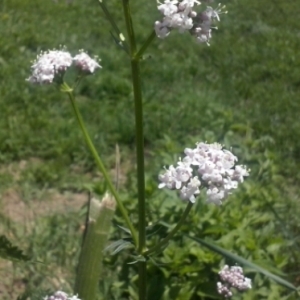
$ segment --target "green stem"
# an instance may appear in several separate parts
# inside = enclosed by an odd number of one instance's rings
[[[125,51],[128,53],[128,45],[126,41],[123,39],[125,38],[122,33],[119,29],[112,16],[106,6],[103,0],[98,0],[98,2],[103,11],[107,18],[114,30],[120,40],[120,41],[124,46]]]
[[[123,3],[123,7],[124,15],[126,26],[129,41],[131,57],[133,58],[136,51],[136,43],[133,26],[132,23],[131,15],[130,11],[129,0],[123,0],[122,3]]]
[[[138,273],[139,275],[138,280],[138,284],[139,300],[146,300],[147,290],[147,268],[146,261],[140,261],[138,264]]]
[[[168,235],[156,245],[143,253],[145,254],[143,255],[147,256],[157,251],[161,250],[162,247],[166,245],[169,241],[178,231],[183,224],[187,217],[193,205],[193,203],[189,202],[185,210],[176,226],[172,229]]]
[[[93,156],[95,160],[97,166],[100,171],[104,177],[106,181],[108,187],[110,191],[114,197],[117,203],[119,209],[131,233],[135,245],[138,245],[138,242],[136,233],[134,228],[127,214],[126,210],[121,201],[118,194],[113,185],[101,159],[100,158],[90,138],[78,108],[72,91],[70,88],[70,90],[66,90],[70,99],[72,106],[78,122],[83,133],[84,137],[89,149]]]
[[[133,82],[134,96],[135,106],[136,140],[137,164],[138,193],[138,208],[139,222],[138,226],[139,230],[139,244],[138,249],[139,253],[143,252],[145,247],[146,233],[146,218],[145,213],[146,209],[145,202],[145,194],[144,155],[144,145],[143,122],[143,110],[141,90],[140,80],[139,61],[133,60],[132,59],[131,63]]]
[[[141,85],[140,72],[139,59],[137,59],[135,55],[136,49],[136,44],[134,32],[130,13],[129,0],[123,0],[123,5],[125,20],[126,21],[127,33],[129,38],[131,55],[131,67],[133,87],[134,96],[135,112],[136,143],[137,163],[138,199],[138,208],[139,222],[138,226],[139,232],[139,237],[138,252],[140,253],[144,252],[146,235],[145,204],[145,182],[144,155],[144,145],[143,122],[143,109],[142,96]]]
[[[138,199],[138,229],[139,233],[138,246],[138,251],[141,255],[146,247],[146,217],[145,213],[146,209],[145,202],[145,179],[144,156],[144,144],[143,121],[143,109],[141,85],[139,59],[136,55],[136,42],[132,22],[130,11],[129,0],[122,0],[125,20],[129,42],[131,58],[131,69],[133,86],[135,110],[136,145],[137,163],[137,177]],[[147,274],[146,261],[139,261],[138,266],[138,272],[139,278],[138,282],[139,296],[139,300],[146,300]]]
[[[154,29],[146,40],[142,47],[140,49],[136,54],[137,59],[138,58],[141,58],[143,54],[148,47],[154,39],[156,36]]]

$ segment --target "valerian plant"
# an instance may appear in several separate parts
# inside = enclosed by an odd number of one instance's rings
[[[53,295],[45,296],[44,300],[95,300],[97,296],[98,283],[101,271],[101,264],[105,249],[112,220],[116,206],[123,218],[126,228],[122,228],[132,236],[130,240],[114,242],[109,248],[115,253],[129,249],[134,249],[134,261],[138,266],[138,300],[147,300],[147,266],[149,259],[164,250],[174,235],[179,232],[180,228],[184,223],[199,195],[203,190],[206,195],[207,202],[220,206],[249,174],[249,169],[245,166],[237,164],[238,159],[233,153],[217,143],[209,144],[204,141],[197,143],[195,148],[186,148],[184,152],[185,156],[177,162],[175,166],[171,165],[165,168],[163,172],[158,175],[158,188],[177,190],[181,199],[187,202],[186,208],[178,222],[161,241],[151,248],[147,248],[146,222],[145,168],[144,159],[143,107],[141,83],[142,75],[140,69],[141,58],[156,36],[161,39],[167,38],[173,29],[177,29],[181,33],[187,32],[197,42],[209,45],[216,22],[220,21],[220,14],[227,13],[224,6],[220,4],[215,7],[209,5],[213,0],[200,1],[194,0],[167,0],[163,3],[158,3],[158,11],[162,14],[162,18],[154,22],[153,30],[141,47],[138,48],[132,19],[129,0],[122,0],[123,9],[126,28],[126,33],[122,33],[103,0],[99,0],[99,4],[111,25],[113,29],[113,37],[120,47],[127,53],[131,68],[132,80],[135,123],[136,156],[137,174],[137,203],[138,224],[137,229],[132,222],[117,190],[99,154],[101,149],[96,149],[90,136],[76,102],[75,93],[76,88],[84,78],[102,68],[97,57],[90,57],[86,51],[81,50],[74,56],[64,47],[54,50],[50,50],[40,53],[32,65],[32,74],[27,80],[35,85],[56,84],[61,92],[67,94],[86,143],[95,161],[96,166],[102,174],[108,190],[102,200],[90,199],[86,231],[84,237],[78,265],[74,289],[74,297],[61,291],[56,291]],[[229,298],[233,295],[232,288],[243,292],[252,287],[251,279],[244,277],[242,268],[238,266],[229,267],[226,265],[219,273],[222,282],[215,283],[217,292],[223,297]],[[65,82],[65,75],[71,67],[76,70],[76,77],[72,84]]]

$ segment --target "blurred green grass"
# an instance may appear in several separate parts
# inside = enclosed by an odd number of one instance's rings
[[[183,208],[175,194],[157,190],[157,174],[164,165],[173,164],[185,147],[190,147],[197,141],[220,142],[233,149],[242,164],[246,164],[252,169],[251,176],[237,194],[232,196],[221,209],[199,205],[191,218],[195,227],[192,232],[202,238],[207,234],[229,250],[259,262],[268,268],[277,268],[286,272],[293,284],[299,284],[299,228],[298,221],[299,207],[300,127],[299,114],[300,60],[298,55],[300,44],[298,37],[300,28],[295,1],[239,1],[221,1],[227,5],[228,15],[222,15],[218,30],[214,30],[211,46],[199,45],[187,34],[183,35],[173,31],[166,40],[155,40],[145,55],[142,65],[145,118],[145,136],[147,172],[148,222],[155,225],[160,219],[173,225]],[[94,141],[110,170],[114,167],[114,149],[116,142],[120,146],[126,181],[122,188],[123,198],[136,222],[136,205],[134,200],[136,196],[134,165],[134,122],[129,63],[125,54],[113,42],[108,24],[96,1],[64,1],[2,0],[0,7],[0,132],[1,192],[15,188],[28,201],[36,197],[37,191],[51,189],[76,192],[85,191],[93,177],[99,179],[91,156],[86,148],[67,99],[52,86],[31,86],[25,80],[30,74],[30,63],[40,51],[65,45],[73,55],[81,48],[100,57],[103,69],[82,83],[78,92],[78,102]],[[162,299],[215,299],[216,272],[220,262],[219,257],[195,246],[179,236],[159,260],[168,263],[167,267],[149,266],[149,276],[165,283]],[[80,236],[76,225],[71,233],[64,230],[51,231],[54,223],[63,225],[72,215],[64,214],[35,220],[42,229],[21,237],[17,230],[14,237],[35,256],[45,260],[44,253],[68,274],[66,288],[71,288],[76,254],[71,262],[62,262],[58,257],[66,257],[66,250],[74,241],[69,239],[69,235]],[[126,254],[107,259],[106,263],[111,279],[101,283],[103,295],[110,299],[134,299],[135,285],[128,278],[133,275],[126,265]],[[131,6],[139,45],[143,42],[152,29],[153,23],[159,17],[155,1],[134,1]],[[286,292],[263,278],[253,275],[256,287],[241,299],[295,299],[286,297]],[[37,281],[41,287],[52,288],[56,285],[47,283],[47,278],[56,268],[30,266],[24,270],[18,266],[18,272],[25,277],[35,271],[35,276],[26,283],[28,289],[35,287]],[[121,2],[114,0],[107,4],[123,31]],[[28,165],[18,176],[9,172],[10,166],[36,158],[40,163]],[[58,247],[42,242],[46,236],[50,239],[65,233],[65,244],[58,242]],[[79,227],[85,220],[80,213],[75,221]],[[16,225],[10,223],[5,229],[13,232]],[[194,266],[193,270],[181,268],[183,263]],[[113,239],[121,235],[116,229],[112,234]],[[117,266],[122,269],[121,275],[113,271]],[[164,236],[164,231],[160,230],[157,236]],[[188,225],[182,232],[189,232]],[[192,294],[185,292],[188,286]]]

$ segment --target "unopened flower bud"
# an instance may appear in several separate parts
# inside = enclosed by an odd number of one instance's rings
[[[226,298],[230,298],[233,294],[231,289],[234,288],[238,290],[239,291],[245,291],[252,288],[251,281],[252,280],[244,276],[242,268],[238,266],[234,266],[230,267],[226,264],[221,271],[220,270],[219,275],[222,281],[217,283],[217,287],[218,293],[222,295]]]

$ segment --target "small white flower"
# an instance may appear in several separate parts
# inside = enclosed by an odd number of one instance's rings
[[[212,187],[214,188],[209,188],[207,191],[207,202],[209,203],[213,203],[217,205],[221,205],[222,203],[222,202],[226,196],[225,190],[221,189],[216,188],[218,187]]]
[[[177,164],[176,171],[178,181],[183,182],[183,183],[188,181],[191,177],[192,175],[192,171],[193,171],[191,167],[187,164],[181,161],[180,160]]]
[[[161,188],[166,187],[169,189],[174,189],[176,186],[176,169],[175,169],[172,164],[167,170],[165,167],[165,171],[167,171],[163,174],[159,175],[159,179],[161,182],[158,187]]]
[[[196,40],[200,43],[207,43],[205,44],[209,45],[209,41],[211,38],[211,29],[210,29],[206,31],[205,31],[201,29],[199,30],[201,31],[194,31],[197,33],[196,36]]]
[[[252,282],[250,278],[244,277],[242,282],[240,282],[238,288],[240,291],[244,291],[248,289],[251,289],[252,287]]]
[[[194,0],[184,0],[179,3],[178,7],[180,11],[185,11],[183,12],[187,15],[191,13],[192,9],[195,6],[193,5],[198,5],[202,4],[198,1]]]
[[[178,8],[176,4],[179,2],[175,0],[173,1],[166,0],[165,3],[158,6],[158,10],[165,16],[169,16],[177,12],[178,10]]]
[[[53,295],[49,296],[47,296],[43,299],[46,300],[68,300],[68,294],[65,294],[67,293],[60,291],[55,292]]]
[[[188,200],[193,203],[195,203],[195,196],[199,194],[200,194],[200,192],[199,188],[201,184],[197,176],[194,176],[186,186],[183,186],[180,192],[180,196],[182,200]]]
[[[76,295],[70,296],[66,293],[61,291],[59,291],[55,292],[53,295],[49,296],[47,296],[43,299],[46,300],[80,300]]]
[[[227,285],[225,285],[220,282],[218,282],[217,285],[217,290],[219,294],[224,296],[225,298],[229,298],[233,296],[233,294]]]
[[[162,39],[166,38],[169,35],[170,31],[170,30],[168,26],[168,22],[167,22],[164,20],[163,22],[157,21],[155,23],[155,29],[154,27],[157,36]]]
[[[72,295],[74,296],[68,298],[68,300],[80,300],[76,295]]]
[[[236,189],[238,186],[238,182],[229,177],[225,178],[223,180],[223,185],[225,190],[229,190]]]
[[[181,27],[180,25],[179,32],[182,33],[191,29],[192,29],[193,25],[193,21],[192,18],[189,17],[185,15],[183,15],[182,18]]]
[[[208,44],[209,46],[209,41],[211,37],[211,28],[213,28],[217,29],[217,27],[213,27],[212,25],[214,20],[220,21],[220,19],[219,15],[223,13],[227,13],[227,11],[224,11],[225,7],[219,4],[217,8],[215,9],[209,6],[206,9],[206,10],[200,13],[194,18],[195,22],[195,24],[192,31],[193,31],[192,34],[194,34],[198,42],[202,43],[204,42]]]
[[[189,181],[189,180],[192,175],[192,169],[190,166],[183,162],[179,161],[176,168],[173,167],[173,165],[171,165],[168,170],[167,168],[165,173],[161,175],[159,175],[159,180],[163,183],[159,184],[159,188],[165,187],[165,186],[170,189],[180,189],[185,182]]]
[[[249,170],[247,170],[245,166],[239,165],[237,165],[234,170],[233,175],[232,173],[232,178],[237,180],[237,181],[242,183],[244,181],[244,177],[249,176]]]
[[[218,19],[216,20],[220,21],[220,19],[219,15],[223,13],[227,13],[227,11],[223,11],[223,10],[225,7],[226,6],[221,6],[221,4],[218,4],[218,7],[215,9],[211,8],[213,7],[208,6],[205,12],[208,18],[211,19]]]
[[[74,57],[73,60],[75,62],[75,66],[81,71],[88,74],[92,74],[97,68],[101,68],[101,67],[96,60],[91,58],[89,55],[82,50],[81,49],[80,54],[79,54]]]

